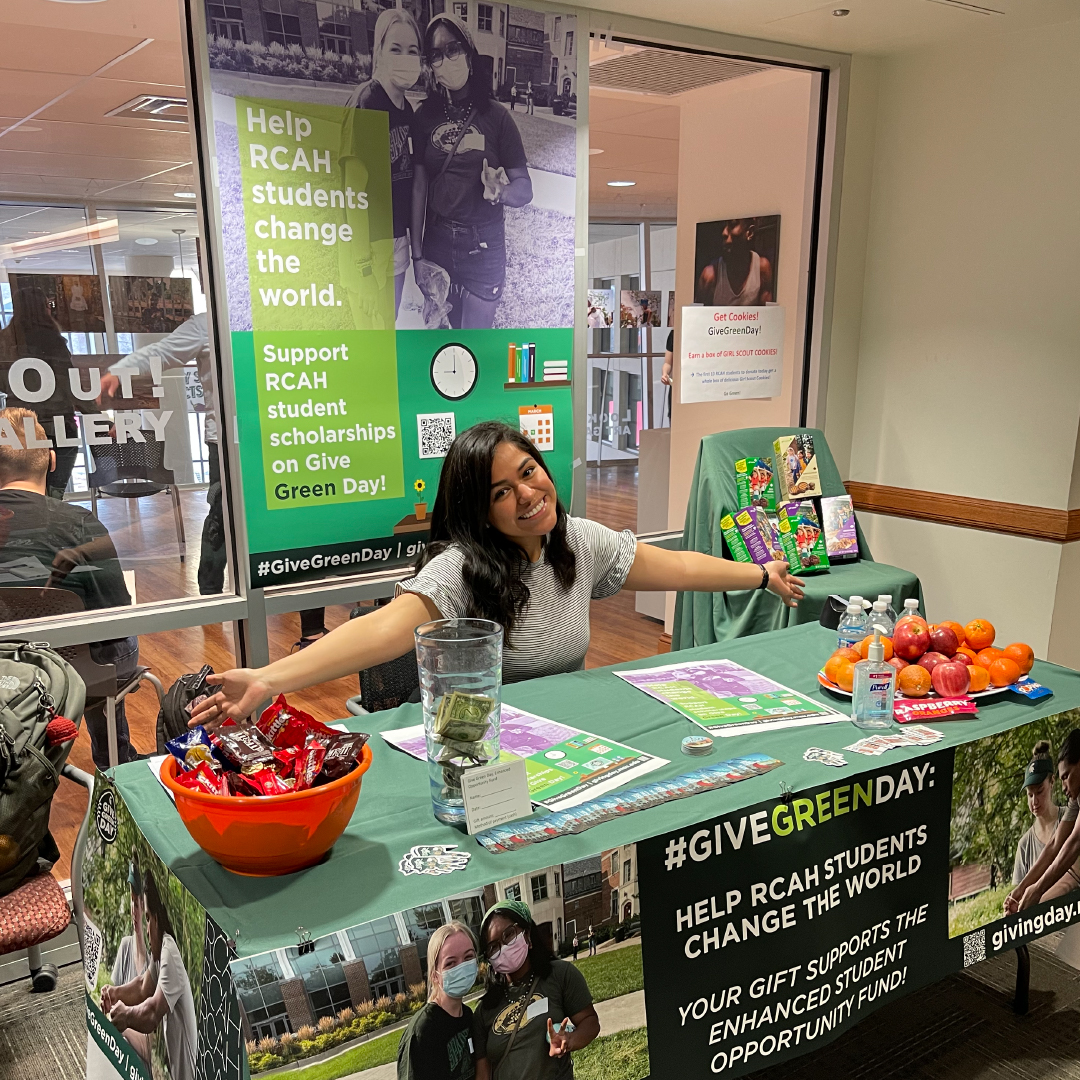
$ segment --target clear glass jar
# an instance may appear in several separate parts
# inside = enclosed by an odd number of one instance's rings
[[[440,820],[454,825],[465,820],[460,778],[465,769],[490,763],[498,758],[500,745],[501,670],[504,629],[493,621],[478,619],[446,619],[424,624],[414,631],[426,741],[430,787],[434,814]]]

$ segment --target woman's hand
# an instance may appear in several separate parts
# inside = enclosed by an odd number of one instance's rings
[[[555,1030],[553,1023],[549,1016],[547,1023],[549,1043],[549,1056],[558,1058],[568,1055],[572,1049],[570,1045],[571,1033],[567,1029],[570,1025],[569,1018],[564,1019],[559,1030]]]
[[[481,178],[484,186],[483,198],[487,201],[494,203],[500,202],[503,190],[510,185],[510,181],[504,168],[490,168],[486,157],[483,161]]]
[[[799,601],[804,595],[802,587],[805,583],[800,579],[791,575],[788,565],[785,561],[772,561],[764,564],[769,573],[768,591],[780,597],[787,607],[797,607]]]
[[[220,674],[207,675],[206,683],[220,684],[221,689],[199,703],[193,711],[189,726],[204,725],[208,731],[214,731],[227,718],[241,720],[250,716],[260,703],[272,696],[270,688],[260,670],[244,668],[230,670]]]
[[[1003,914],[1009,914],[1016,913],[1019,909],[1019,904],[1021,897],[1018,893],[1018,888],[1007,895],[1003,903]]]
[[[1018,906],[1019,912],[1031,907],[1041,902],[1043,890],[1037,884],[1033,884],[1026,889]]]
[[[661,380],[662,384],[669,386],[672,385],[672,365],[666,361],[662,366]]]

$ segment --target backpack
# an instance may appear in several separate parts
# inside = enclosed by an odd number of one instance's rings
[[[11,892],[30,874],[50,869],[60,855],[48,828],[51,802],[85,707],[85,684],[77,672],[45,643],[0,642],[0,897]],[[50,721],[65,716],[71,723],[56,723],[49,729]]]
[[[217,690],[205,687],[206,676],[213,673],[213,667],[205,664],[199,672],[184,674],[175,681],[166,693],[163,704],[159,710],[157,721],[157,753],[162,754],[167,753],[166,742],[187,731],[191,715],[191,705],[197,699]]]

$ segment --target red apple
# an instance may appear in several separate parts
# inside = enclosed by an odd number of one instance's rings
[[[932,674],[934,670],[938,665],[949,662],[949,658],[939,652],[931,651],[924,654],[918,661],[919,665]]]
[[[970,678],[967,665],[947,660],[935,665],[931,672],[932,684],[934,691],[943,698],[958,698],[966,695],[970,686]]]
[[[908,661],[915,661],[930,648],[930,638],[928,629],[923,621],[910,618],[900,622],[896,627],[892,636],[894,655]]]
[[[898,673],[910,664],[900,657],[894,655],[893,657],[886,661],[889,665],[894,667]]]
[[[961,663],[966,666],[971,666],[976,662],[966,653],[957,651],[951,658],[951,662]]]
[[[956,652],[959,646],[959,642],[955,633],[951,628],[944,626],[935,626],[930,631],[930,646],[932,650],[939,652],[951,658]]]

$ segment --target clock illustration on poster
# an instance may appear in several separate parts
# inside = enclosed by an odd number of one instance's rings
[[[476,386],[478,375],[478,364],[475,356],[470,349],[460,343],[449,343],[440,347],[433,357],[431,363],[430,376],[433,387],[443,397],[452,401],[462,400],[469,395]]]

